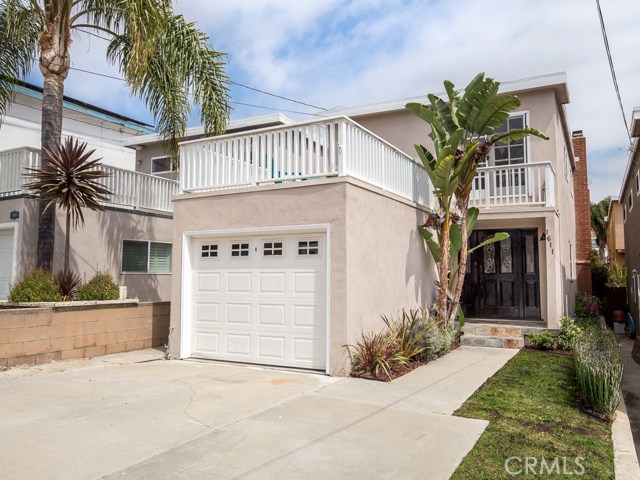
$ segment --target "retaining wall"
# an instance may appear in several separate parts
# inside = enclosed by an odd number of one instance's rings
[[[34,308],[0,308],[0,366],[9,367],[25,364],[31,365],[60,360],[98,356],[159,346],[168,342],[170,302],[139,303],[128,301],[96,302],[89,305],[82,302],[75,304],[56,304],[49,306]]]

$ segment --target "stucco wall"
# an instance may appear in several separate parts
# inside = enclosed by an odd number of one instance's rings
[[[627,297],[630,311],[636,321],[637,326],[640,318],[640,274],[640,228],[640,198],[636,186],[636,177],[637,173],[640,168],[640,149],[636,149],[632,158],[629,171],[622,189],[620,202],[624,206],[628,201],[628,196],[631,191],[632,194],[634,206],[631,210],[627,212],[627,217],[623,224],[624,229],[625,259],[628,271],[627,280]]]
[[[70,261],[71,269],[78,273],[83,279],[88,280],[98,271],[107,271],[112,274],[118,284],[127,286],[129,298],[138,298],[142,301],[157,301],[170,299],[172,274],[159,275],[145,274],[121,274],[121,248],[123,239],[172,242],[172,219],[167,216],[149,215],[137,212],[109,209],[102,212],[95,212],[84,209],[85,225],[71,232],[71,252]],[[37,200],[29,198],[14,198],[0,201],[0,219],[9,219],[9,212],[16,210],[20,213],[20,217],[16,222],[18,226],[17,280],[21,278],[25,271],[35,267],[36,258],[38,220]],[[53,271],[57,272],[63,269],[65,217],[64,211],[57,210]]]
[[[182,265],[182,235],[184,231],[227,230],[317,224],[330,224],[330,282],[331,286],[330,309],[330,373],[336,375],[347,374],[348,358],[342,345],[355,341],[363,330],[379,330],[382,324],[379,315],[393,313],[402,308],[430,302],[433,283],[433,263],[428,262],[415,228],[425,213],[406,203],[372,191],[358,182],[343,178],[320,181],[317,185],[285,185],[261,187],[224,193],[187,195],[177,198],[174,204],[175,211],[173,265]],[[182,288],[179,272],[174,270],[172,301],[170,347],[173,355],[179,356]]]
[[[426,221],[427,212],[380,194],[359,184],[349,184],[347,190],[346,208],[347,216],[347,282],[348,302],[347,306],[348,330],[348,344],[358,340],[363,330],[380,330],[383,325],[380,315],[396,315],[402,309],[431,305],[434,296],[436,273],[434,261],[426,251],[417,227]]]

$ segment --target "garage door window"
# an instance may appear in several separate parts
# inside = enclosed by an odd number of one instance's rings
[[[171,273],[171,253],[172,245],[167,243],[144,241],[123,240],[121,269],[123,273],[143,273],[156,274]]]
[[[319,255],[319,240],[309,240],[307,241],[298,241],[298,255]]]
[[[232,245],[231,252],[231,256],[234,257],[248,257],[249,255],[249,244],[247,243],[235,243],[233,244]]]
[[[201,258],[214,258],[218,257],[218,245],[216,244],[209,244],[205,245],[202,245],[201,250]]]
[[[283,256],[283,241],[278,241],[276,242],[264,242],[263,247],[263,255],[267,257],[279,256]]]

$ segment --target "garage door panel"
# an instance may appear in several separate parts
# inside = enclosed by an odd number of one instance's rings
[[[214,272],[201,272],[197,274],[196,287],[196,293],[220,293],[220,273]]]
[[[252,272],[231,272],[227,273],[226,278],[226,290],[228,293],[241,294],[247,294],[252,293]]]
[[[227,303],[226,308],[226,323],[233,326],[238,325],[251,325],[251,304],[247,303]]]
[[[259,280],[258,294],[285,294],[287,291],[287,275],[286,271],[258,271],[257,273]]]
[[[220,352],[219,344],[220,340],[220,335],[216,332],[208,332],[196,331],[195,336],[195,350],[202,353],[217,354]]]
[[[275,327],[273,326],[284,327],[286,324],[286,305],[277,303],[269,304],[261,303],[258,307],[258,317],[257,321],[258,327]]]
[[[284,336],[268,335],[257,335],[257,358],[265,360],[271,360],[276,359],[282,361],[286,361],[285,347],[286,343],[286,339]]]
[[[194,267],[194,290],[190,296],[195,307],[193,322],[193,355],[208,358],[304,368],[324,369],[326,353],[326,260],[324,256],[324,238],[318,235],[292,237],[251,237],[236,239],[207,239],[194,242],[192,263]],[[245,257],[232,256],[232,246],[238,244],[249,244],[248,253]],[[308,244],[304,256],[298,253],[300,238],[318,242],[319,248]],[[281,255],[264,254],[280,250]],[[281,241],[281,250],[273,245]],[[209,256],[201,258],[203,250]],[[206,249],[202,249],[203,244],[209,245]],[[216,257],[210,256],[215,249]]]
[[[226,333],[224,337],[225,343],[225,353],[230,355],[243,357],[250,360],[251,354],[251,344],[252,336],[250,332],[245,334],[237,333]]]
[[[220,308],[218,303],[196,302],[196,323],[219,323],[219,310]]]

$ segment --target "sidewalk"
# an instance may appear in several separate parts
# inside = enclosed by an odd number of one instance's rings
[[[640,459],[640,364],[636,363],[631,356],[634,341],[631,340],[624,336],[619,336],[624,365],[624,370],[622,390],[630,423],[637,454]]]

